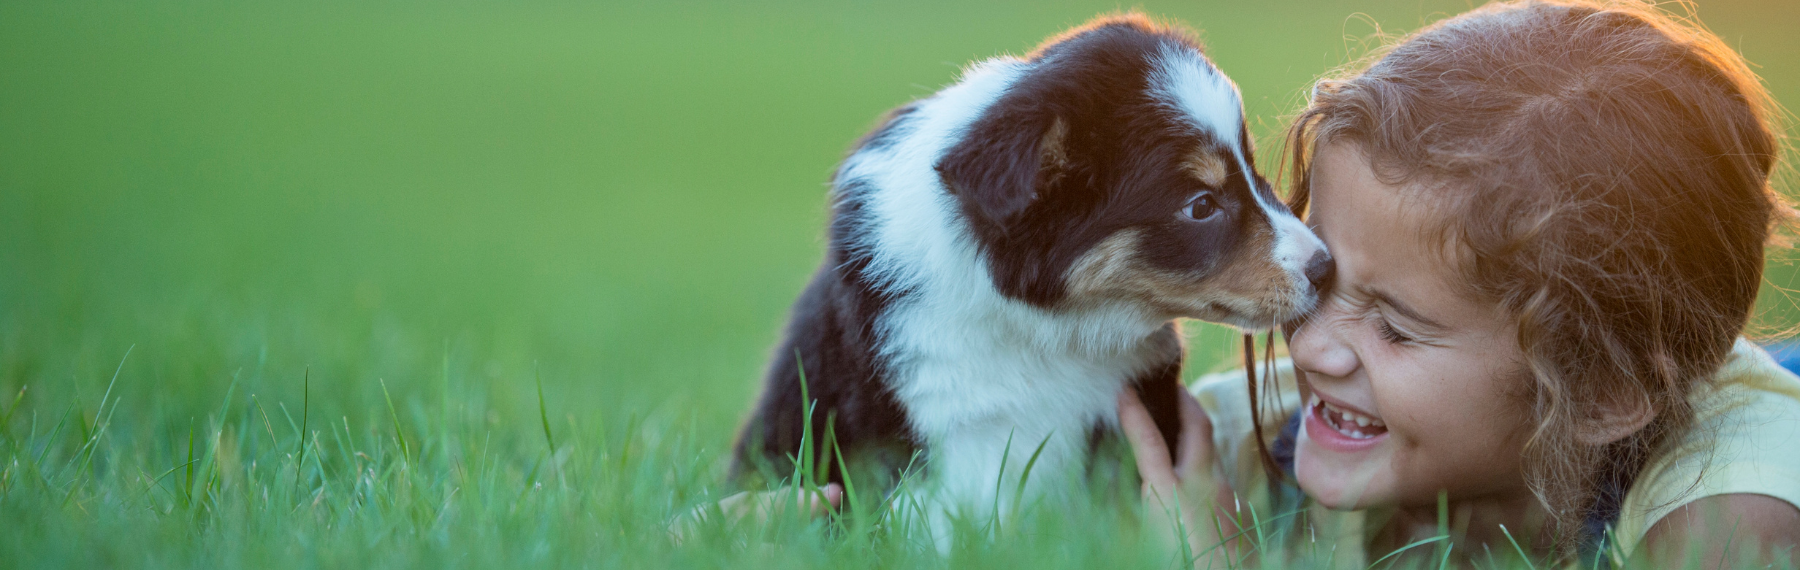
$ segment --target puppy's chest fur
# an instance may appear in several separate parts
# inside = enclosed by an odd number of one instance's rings
[[[1126,325],[1143,332],[1140,338],[1119,342],[1095,342],[1098,331],[1084,330],[1084,324],[1144,320],[1123,309],[1096,309],[1075,314],[1052,315],[1004,301],[983,306],[965,299],[927,297],[895,307],[884,319],[887,384],[906,416],[908,426],[924,448],[932,486],[950,492],[954,501],[987,501],[1005,462],[1013,466],[1011,477],[1037,452],[1030,486],[1065,484],[1084,466],[1093,437],[1117,429],[1116,400],[1119,391],[1150,373],[1179,368],[1181,348],[1173,327]]]

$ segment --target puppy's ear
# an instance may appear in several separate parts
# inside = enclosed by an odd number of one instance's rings
[[[1056,117],[1019,117],[1001,113],[985,117],[972,126],[964,140],[949,151],[937,165],[938,172],[951,192],[959,197],[966,210],[1003,230],[1040,197],[1040,193],[1056,182],[1068,163],[1065,141],[1069,130],[1066,122]]]

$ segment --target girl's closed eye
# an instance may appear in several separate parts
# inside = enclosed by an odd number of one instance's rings
[[[1412,342],[1414,339],[1401,332],[1393,326],[1391,322],[1384,318],[1378,318],[1377,328],[1382,339],[1390,344],[1403,344]]]

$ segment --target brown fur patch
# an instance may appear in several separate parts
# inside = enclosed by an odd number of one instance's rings
[[[1183,163],[1187,170],[1203,183],[1210,187],[1218,188],[1224,184],[1228,171],[1225,162],[1215,153],[1207,152],[1203,150],[1190,157]]]

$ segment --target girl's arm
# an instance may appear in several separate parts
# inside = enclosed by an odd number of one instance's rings
[[[1682,505],[1659,521],[1649,530],[1641,547],[1658,567],[1690,567],[1689,562],[1698,562],[1700,568],[1729,568],[1759,566],[1779,561],[1783,555],[1789,565],[1800,561],[1800,509],[1782,500],[1766,495],[1738,493],[1709,496]]]

